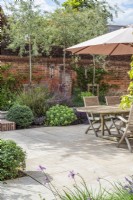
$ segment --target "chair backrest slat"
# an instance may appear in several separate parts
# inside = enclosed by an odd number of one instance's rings
[[[107,105],[111,105],[120,104],[120,97],[118,96],[105,96],[106,104]]]
[[[100,105],[99,101],[98,96],[93,96],[89,97],[83,97],[84,102],[84,106],[95,106]]]

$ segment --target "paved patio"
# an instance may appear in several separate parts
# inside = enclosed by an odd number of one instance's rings
[[[128,148],[116,148],[116,143],[111,141],[95,137],[93,133],[86,134],[85,136],[84,132],[88,125],[76,125],[78,126],[56,127],[46,127],[6,132],[0,132],[0,138],[7,139],[11,139],[17,142],[27,153],[27,164],[26,171],[32,177],[25,177],[0,183],[0,200],[40,200],[39,193],[48,200],[52,200],[53,198],[52,194],[45,188],[36,181],[43,182],[43,175],[37,169],[40,164],[47,168],[47,172],[50,176],[52,181],[60,190],[64,185],[72,187],[72,180],[68,176],[69,171],[72,170],[81,174],[90,186],[96,188],[98,184],[97,179],[99,177],[107,179],[110,181],[120,181],[124,180],[124,177],[133,174],[133,154],[129,153]],[[104,185],[108,184],[105,180]],[[37,181],[33,180],[34,177]]]

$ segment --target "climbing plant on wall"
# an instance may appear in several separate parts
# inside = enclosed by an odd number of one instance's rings
[[[81,90],[86,91],[87,89],[87,84],[90,84],[88,83],[92,84],[93,80],[93,67],[91,66],[87,68],[87,71],[84,66],[75,67],[74,65],[73,70],[76,71],[77,75],[77,85],[80,89],[81,87]],[[107,72],[102,68],[96,68],[95,73],[95,83],[99,84],[103,78],[103,77]]]
[[[16,96],[16,95],[20,90],[22,86],[22,83],[24,79],[24,77],[17,72],[11,71],[12,67],[11,65],[7,64],[0,66],[0,110],[7,110],[11,107],[15,100]]]
[[[133,103],[133,55],[131,58],[131,63],[130,64],[131,68],[129,72],[128,73],[130,79],[130,83],[128,89],[129,94],[128,92],[128,94],[121,97],[121,104],[120,104],[122,108],[126,108],[130,107]]]

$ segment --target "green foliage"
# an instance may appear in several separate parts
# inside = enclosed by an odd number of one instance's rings
[[[89,7],[90,8],[94,7],[94,6],[96,2],[97,1],[91,0],[92,1],[88,0],[68,0],[66,1],[62,4],[64,8],[65,6],[66,10],[68,8],[72,8],[74,10],[79,10],[83,8]]]
[[[10,3],[6,6],[9,12],[10,10],[11,14],[8,18],[8,25],[6,26],[3,34],[5,34],[5,33],[9,36],[10,40],[10,42],[8,48],[15,50],[19,49],[19,54],[22,55],[27,52],[25,47],[30,41],[32,45],[32,54],[34,55],[38,55],[38,45],[40,44],[40,40],[42,35],[42,17],[40,13],[41,13],[38,6],[35,6],[34,1],[29,0],[25,1],[23,0],[21,1],[17,1]]]
[[[34,117],[33,118],[33,114],[30,108],[24,105],[15,105],[13,106],[12,106],[8,112],[7,117],[8,120],[13,121],[17,124],[16,125],[22,128],[25,128],[30,126],[33,121]]]
[[[99,94],[99,100],[101,104],[105,104],[105,96],[108,92],[110,88],[114,87],[114,85],[110,85],[107,83],[102,82],[100,83]]]
[[[0,110],[6,111],[10,109],[10,108],[14,103],[16,96],[16,94],[11,92],[8,88],[4,87],[6,88],[2,87],[4,88],[0,88]]]
[[[5,87],[9,89],[9,90],[13,92],[19,89],[17,88],[20,88],[21,89],[23,81],[26,78],[23,75],[18,72],[14,72],[13,67],[11,65],[7,64],[5,65],[1,65],[0,68],[0,89],[4,87],[5,89]]]
[[[71,9],[75,11],[82,11],[88,8],[91,9],[95,9],[95,7],[101,7],[102,10],[103,8],[103,13],[105,17],[106,15],[106,18],[109,17],[112,19],[113,15],[112,17],[112,12],[111,12],[112,10],[116,12],[117,11],[116,8],[111,7],[106,1],[89,0],[88,0],[67,0],[61,5],[66,8],[65,9],[69,10],[68,9],[70,10]]]
[[[133,95],[127,94],[129,95],[124,95],[121,97],[121,101],[120,105],[123,109],[126,108],[130,108],[133,103]]]
[[[0,68],[0,110],[8,110],[13,104],[15,100],[17,94],[21,89],[23,78],[23,76],[18,73],[14,73],[14,71],[11,72],[12,66],[8,64],[4,65],[1,65]]]
[[[36,88],[31,88],[26,92],[22,92],[17,98],[17,102],[21,105],[25,105],[29,107],[32,111],[34,115],[34,117],[39,117],[44,116],[48,108],[48,103],[47,103],[50,96],[50,95],[47,88],[43,87],[34,87]]]
[[[0,139],[0,181],[6,180],[9,179],[16,178],[18,175],[19,170],[21,170],[25,168],[25,159],[26,155],[22,148],[18,146],[17,145],[14,141],[8,140],[4,140]]]
[[[59,46],[64,48],[84,41],[107,32],[107,21],[108,17],[106,16],[105,18],[104,14],[103,9],[98,6],[92,9],[87,9],[81,12],[67,12],[66,10],[62,9],[58,9],[53,13],[51,13],[47,16],[46,20],[47,20],[44,32],[45,36],[44,40],[43,41],[42,46],[49,48],[52,46]]]
[[[77,85],[80,89],[81,91],[85,91],[87,90],[87,86],[88,84],[92,84],[93,82],[93,70],[94,70],[92,66],[86,68],[82,66],[79,66],[73,65],[74,72],[75,70],[77,74]],[[102,68],[96,68],[95,71],[95,83],[98,84],[99,84],[99,92],[100,100],[103,104],[105,100],[104,99],[105,94],[107,93],[109,88],[113,86],[110,86],[106,83],[102,82],[103,76],[107,74],[107,72]],[[82,107],[83,103],[79,98],[74,98],[74,102],[81,102],[81,103],[76,104],[78,107],[78,104],[79,104],[80,107],[81,105]],[[76,94],[73,95],[76,97],[78,97],[78,95]],[[86,71],[86,72],[85,74],[85,69]],[[80,94],[80,91],[79,92]]]
[[[50,53],[52,47],[59,46],[64,48],[89,39],[107,32],[107,28],[108,20],[112,18],[112,8],[104,1],[101,2],[93,0],[93,1],[87,0],[83,1],[81,0],[73,2],[79,5],[83,3],[83,7],[85,6],[86,9],[84,9],[80,12],[73,12],[72,9],[64,9],[62,6],[60,9],[56,9],[54,12],[48,13],[44,12],[44,13],[41,12],[39,7],[34,5],[34,1],[28,0],[26,1],[22,0],[20,1],[15,1],[15,3],[9,3],[7,7],[11,14],[8,18],[8,26],[5,27],[3,34],[7,34],[10,38],[10,42],[8,47],[13,50],[19,50],[19,54],[21,55],[29,53],[26,47],[27,45],[31,45],[31,54],[36,56],[43,52]]]
[[[76,119],[76,115],[74,113],[73,109],[70,108],[66,106],[61,105],[57,105],[52,107],[46,112],[46,120],[48,125],[55,126],[63,126],[68,125],[75,121]]]
[[[85,96],[89,96],[87,97],[92,96],[93,96],[92,93],[85,91],[86,92],[82,92],[80,88],[74,88],[73,90],[72,101],[75,107],[80,107],[84,106],[83,97]]]
[[[103,188],[98,192],[94,193],[94,191],[89,190],[86,185],[82,186],[76,186],[74,187],[74,191],[70,190],[68,191],[64,191],[64,195],[63,195],[58,199],[63,200],[133,200],[133,196],[132,193],[130,193],[123,188],[122,185],[115,185],[114,183],[113,188],[113,192],[111,192]]]
[[[128,73],[129,76],[132,81],[133,78],[133,70],[131,69]]]
[[[107,28],[108,20],[112,18],[112,12],[113,8],[105,1],[100,2],[95,0],[91,1],[92,0],[70,0],[66,1],[63,5],[70,4],[78,4],[75,6],[84,7],[86,8],[79,12],[75,12],[71,9],[64,9],[64,7],[57,9],[53,12],[49,13],[40,11],[40,7],[35,5],[34,1],[28,0],[26,1],[22,0],[20,1],[16,1],[13,3],[8,3],[7,8],[11,14],[8,18],[8,23],[3,32],[2,30],[2,35],[7,34],[10,39],[8,47],[13,50],[19,50],[20,55],[26,54],[30,52],[25,46],[31,45],[31,52],[32,56],[40,55],[40,53],[45,52],[49,53],[51,51],[51,47],[55,46],[59,46],[64,48],[72,45],[86,40],[102,34],[107,32]]]
[[[88,83],[92,84],[93,82],[93,70],[94,70],[92,66],[88,66],[86,69],[86,74],[85,71],[85,67],[83,66],[77,66],[73,65],[73,70],[76,71],[77,75],[77,84],[79,88],[84,91],[85,90],[87,90],[87,84],[90,84]],[[95,73],[95,83],[98,83],[99,84],[103,78],[104,75],[108,73],[102,68],[96,68]]]
[[[121,97],[121,101],[120,106],[123,108],[127,108],[131,107],[131,106],[133,103],[133,55],[131,58],[131,64],[130,62],[131,69],[128,73],[128,74],[130,78],[130,83],[128,88],[129,94],[125,95]]]
[[[58,190],[54,184],[52,184],[50,179],[46,172],[45,173],[46,168],[42,166],[39,166],[40,170],[41,170],[43,175],[44,175],[44,181],[45,179],[44,187],[48,188],[50,190],[54,197],[59,199],[60,200],[133,200],[133,178],[132,176],[129,180],[126,176],[125,178],[126,182],[122,185],[121,183],[113,183],[105,179],[99,178],[98,177],[99,187],[97,186],[96,190],[92,190],[87,184],[85,180],[83,178],[79,173],[75,173],[72,169],[69,174],[68,177],[72,179],[73,183],[73,185],[71,188],[67,187],[63,187],[66,189],[63,189],[63,193]],[[101,180],[107,183],[107,185],[109,185],[112,187],[109,189],[107,189],[102,186]],[[77,181],[78,179],[78,183]]]
[[[81,92],[81,96],[80,94],[81,98],[86,97],[93,96],[91,92],[85,91],[86,92]]]

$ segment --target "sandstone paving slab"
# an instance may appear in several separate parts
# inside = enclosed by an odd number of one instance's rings
[[[71,187],[73,183],[72,183],[72,179],[68,178],[69,171],[73,170],[77,173],[80,173],[90,187],[97,188],[99,184],[97,180],[98,177],[112,181],[123,181],[125,176],[129,176],[133,174],[133,157],[131,153],[125,147],[120,148],[116,148],[116,143],[112,141],[106,140],[100,138],[96,138],[92,131],[88,134],[83,134],[87,127],[86,125],[77,125],[79,126],[57,127],[44,127],[32,129],[26,129],[0,133],[0,138],[9,139],[13,139],[19,145],[27,152],[26,169],[27,173],[32,177],[41,183],[45,182],[44,181],[44,175],[38,171],[38,165],[42,165],[47,168],[46,172],[50,178],[50,179],[58,188],[62,189],[65,185]],[[26,200],[31,199],[35,200],[34,196],[38,199],[38,191],[42,191],[42,186],[37,182],[29,177],[26,177],[26,184],[19,179],[15,182],[10,180],[7,185],[3,185],[2,186],[3,193],[6,194],[7,200],[9,199],[7,191],[7,186],[9,187],[9,193],[13,200],[15,199],[22,199]],[[50,195],[48,191],[44,191],[45,195],[47,196],[48,200],[52,200]],[[103,185],[108,186],[109,185],[107,181],[103,181]],[[26,193],[25,187],[29,189],[29,193]],[[29,181],[33,182],[28,185]],[[18,194],[20,196],[14,196]]]
[[[6,184],[0,183],[0,191],[1,189],[0,196],[0,200],[40,200],[40,197],[39,195],[40,193],[43,198],[44,196],[46,200],[53,200],[54,198],[50,191],[41,185],[31,178],[29,177],[24,177],[22,178],[16,179],[8,181],[6,181]]]

